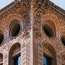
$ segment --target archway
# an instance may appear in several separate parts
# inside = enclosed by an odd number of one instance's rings
[[[4,34],[2,30],[0,28],[0,43],[1,45],[4,40]]]
[[[43,31],[46,35],[47,36],[50,38],[57,36],[56,35],[56,29],[55,25],[52,20],[44,20],[43,24],[42,22],[43,26],[42,24],[42,29]]]
[[[44,44],[43,45],[43,65],[57,65],[56,57],[56,53],[55,50],[50,44],[46,43]]]
[[[9,65],[21,65],[21,48],[19,43],[15,43],[11,48],[9,52]]]
[[[10,35],[14,37],[18,35],[20,31],[21,26],[20,25],[19,21],[15,19],[16,20],[14,20],[11,22],[9,28],[10,26]]]

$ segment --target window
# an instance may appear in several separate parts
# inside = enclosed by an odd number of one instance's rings
[[[63,36],[62,35],[61,40],[62,42],[65,47],[65,37]]]
[[[43,65],[52,65],[52,58],[50,56],[46,55],[44,55],[43,61]]]
[[[43,48],[43,61],[42,59],[43,65],[57,65],[56,54],[56,52],[54,48],[48,43],[44,43]]]
[[[14,65],[21,65],[21,55],[20,54],[16,54],[18,55],[14,56]]]
[[[9,55],[9,65],[21,65],[21,51],[20,53],[21,49],[20,44],[19,43],[15,43],[10,50]]]
[[[10,25],[10,34],[13,36],[17,36],[20,30],[20,24],[18,22],[20,21],[16,20],[13,20]]]
[[[43,27],[43,29],[45,33],[48,37],[53,37],[54,35],[54,31],[53,30],[49,25],[45,24]]]
[[[0,44],[1,44],[4,38],[4,36],[1,32],[0,34]]]

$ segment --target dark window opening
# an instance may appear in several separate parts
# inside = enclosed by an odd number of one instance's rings
[[[18,54],[14,57],[14,65],[21,65],[21,56],[22,55]]]
[[[0,64],[0,65],[4,65],[2,64],[4,63]]]
[[[18,42],[14,44],[11,48],[9,52],[9,58],[8,62],[9,60],[9,65],[21,65],[22,61],[21,60],[21,49],[20,45],[21,47],[20,42],[19,44]]]
[[[52,58],[50,56],[46,55],[44,55],[43,60],[43,65],[52,65]]]
[[[62,36],[61,39],[62,42],[65,47],[65,37]]]
[[[10,27],[11,35],[13,36],[17,36],[20,30],[20,23],[19,25],[18,21],[14,20],[11,24]]]
[[[4,65],[2,64],[4,63],[0,64],[0,65]]]
[[[53,30],[49,25],[45,24],[43,27],[43,29],[45,33],[48,37],[53,37],[54,35],[54,31]]]
[[[0,44],[1,44],[4,38],[4,36],[1,32],[0,34]]]

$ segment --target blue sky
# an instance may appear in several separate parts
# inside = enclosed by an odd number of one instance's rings
[[[60,7],[65,10],[65,0],[49,0],[53,2]]]
[[[55,3],[57,5],[65,10],[65,0],[49,0]],[[15,0],[0,0],[0,9],[4,8],[6,6],[12,2],[13,1]]]
[[[0,9],[4,8],[6,6],[15,0],[0,0]]]

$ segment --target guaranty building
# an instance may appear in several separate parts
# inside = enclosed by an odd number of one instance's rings
[[[51,1],[47,0],[16,0],[1,10],[0,11],[0,65],[65,65],[65,10],[64,10],[53,3]]]

